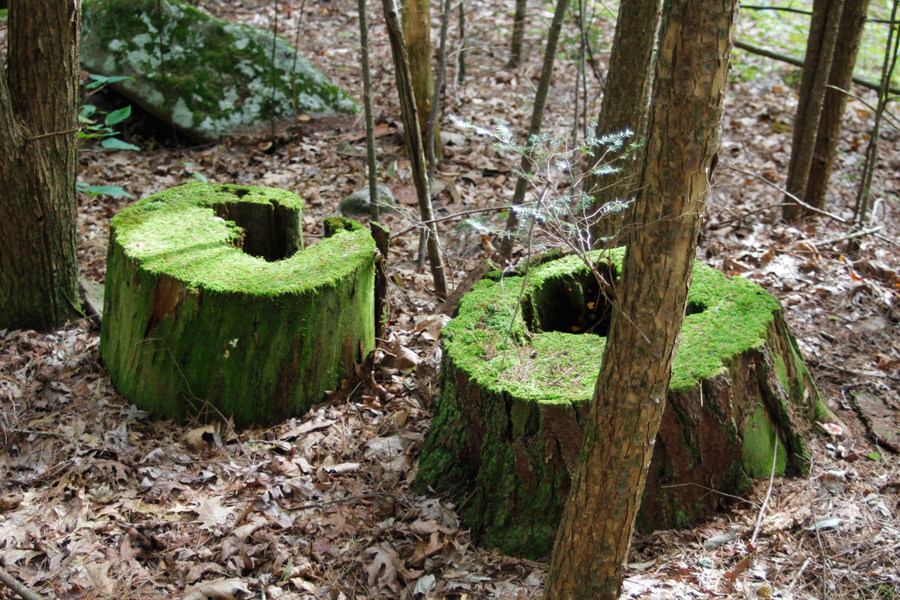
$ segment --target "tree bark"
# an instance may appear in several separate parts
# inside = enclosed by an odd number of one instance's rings
[[[827,83],[830,78],[831,67],[834,57],[844,0],[815,0],[803,71],[797,112],[794,122],[792,149],[786,188],[789,193],[805,201],[813,156],[817,141],[820,119],[822,114]],[[803,208],[786,195],[783,216],[787,221],[795,221],[805,214]]]
[[[824,208],[825,196],[833,166],[842,127],[843,116],[847,98],[846,94],[827,87],[806,190],[806,202],[818,208]],[[841,52],[835,52],[828,80],[828,85],[843,90],[849,90],[862,34],[869,0],[845,0],[837,36],[841,46]]]
[[[634,135],[633,140],[645,139],[648,110],[648,99],[653,77],[652,57],[659,23],[660,0],[621,0],[603,99],[596,130],[597,137],[631,128]],[[621,171],[613,176],[587,173],[583,186],[585,193],[592,197],[592,213],[614,199],[624,200],[636,193],[643,149],[639,147],[623,159],[622,154],[602,157],[605,164],[618,160]],[[623,231],[631,211],[624,210],[594,221],[591,226],[591,239],[595,242],[602,237],[609,237],[611,243],[599,244],[608,247],[620,245]],[[589,170],[597,165],[595,160],[588,166]]]
[[[546,588],[548,599],[616,599],[622,585],[625,561],[665,401],[676,346],[683,321],[700,223],[716,148],[738,0],[666,0],[664,12],[646,157],[642,177],[642,193],[635,207],[619,292],[622,304],[613,315],[578,465],[555,544]]]
[[[513,68],[517,67],[521,64],[522,54],[522,46],[526,21],[527,7],[527,0],[516,0],[515,5],[515,12],[510,51],[510,57],[507,64],[508,67]]]
[[[79,311],[76,248],[76,118],[80,0],[11,0],[9,14],[8,74],[0,68],[0,328],[31,328],[45,330],[61,324]]]
[[[434,82],[432,70],[432,48],[431,39],[430,0],[403,0],[402,20],[403,30],[409,61],[409,66],[414,92],[420,131],[424,134],[427,130],[434,91]],[[440,131],[436,127],[434,141],[434,154],[438,161],[442,158]]]
[[[447,286],[438,234],[433,215],[420,122],[413,91],[409,65],[409,60],[395,0],[382,0],[384,14],[390,40],[402,116],[415,187],[417,192],[418,202],[423,225],[426,229],[426,243],[430,269],[433,277],[436,293],[441,299],[447,296]]]

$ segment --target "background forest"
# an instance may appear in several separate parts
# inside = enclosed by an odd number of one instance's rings
[[[268,428],[156,420],[120,398],[100,361],[97,318],[86,317],[51,332],[0,330],[0,565],[26,587],[46,598],[539,598],[549,561],[512,558],[474,544],[448,500],[410,491],[435,405],[440,329],[446,324],[420,244],[417,197],[404,140],[391,53],[380,2],[368,8],[378,180],[390,187],[398,207],[380,218],[391,230],[388,317],[371,375],[359,373],[307,414]],[[714,184],[709,192],[696,256],[731,276],[749,278],[776,295],[826,403],[837,413],[841,425],[812,427],[806,435],[811,461],[808,477],[761,480],[717,518],[698,527],[636,535],[631,547],[622,598],[895,598],[899,592],[900,437],[900,254],[896,248],[900,223],[900,136],[892,103],[882,117],[867,212],[855,210],[879,100],[883,65],[895,6],[887,0],[871,0],[854,76],[873,84],[853,87],[822,212],[788,223],[783,216],[802,62],[812,2],[766,3],[741,7],[726,94]],[[83,72],[80,99],[102,113],[131,116],[111,124],[121,145],[83,138],[78,149],[78,268],[82,279],[104,281],[110,217],[135,200],[191,180],[284,188],[303,197],[305,239],[321,239],[323,218],[337,213],[339,201],[367,185],[363,115],[303,116],[259,133],[228,136],[218,143],[194,144],[125,99],[99,87]],[[495,139],[508,135],[520,145],[526,136],[553,6],[531,0],[518,67],[510,64],[513,4],[468,0],[454,6],[449,26],[447,72],[439,121],[443,157],[434,174],[431,189],[450,290],[488,259],[497,259],[522,156]],[[541,131],[554,158],[582,145],[600,109],[618,5],[584,0],[572,4],[564,22]],[[362,98],[357,5],[349,0],[198,0],[194,3],[219,18],[279,33],[354,98]],[[560,168],[548,159],[537,188],[562,196],[583,168],[577,159]],[[515,245],[514,259],[563,246],[550,228],[538,227]],[[432,43],[439,46],[440,9],[432,5]],[[6,57],[7,30],[0,20],[0,55]],[[13,589],[0,587],[0,598],[13,597]]]

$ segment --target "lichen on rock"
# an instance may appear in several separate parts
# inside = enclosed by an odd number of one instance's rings
[[[82,7],[81,61],[87,71],[107,76],[128,76],[134,79],[111,84],[113,88],[130,98],[156,117],[172,122],[190,137],[203,140],[214,140],[226,133],[257,128],[273,119],[280,120],[299,113],[320,114],[358,111],[357,104],[323,75],[305,57],[295,55],[295,49],[282,38],[276,37],[273,65],[273,33],[219,20],[181,0],[161,0],[158,12],[156,0],[84,0]]]
[[[415,486],[422,491],[428,488],[460,500],[463,520],[487,547],[497,547],[504,553],[536,557],[549,552],[580,449],[582,426],[588,416],[611,310],[589,268],[576,256],[546,261],[533,261],[521,298],[522,275],[481,281],[462,300],[458,316],[442,331],[441,395],[420,463]],[[785,326],[779,302],[754,283],[742,278],[731,279],[699,262],[695,264],[680,344],[674,362],[665,413],[655,445],[638,524],[643,529],[685,525],[707,515],[719,505],[723,497],[708,490],[734,494],[744,490],[752,477],[769,476],[777,437],[777,473],[803,472],[806,454],[800,434],[815,416],[818,393]],[[620,271],[623,249],[593,254],[596,271],[611,283]]]

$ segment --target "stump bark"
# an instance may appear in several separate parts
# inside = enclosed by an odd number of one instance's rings
[[[174,188],[146,198],[112,218],[101,339],[101,355],[119,392],[137,405],[159,416],[180,418],[186,414],[225,415],[239,424],[272,422],[303,413],[315,403],[374,348],[374,242],[365,227],[340,217],[326,221],[324,240],[303,250],[301,227],[302,202],[296,195],[275,189],[201,183]]]
[[[599,368],[610,309],[588,267],[575,256],[533,266],[520,298],[521,276],[479,282],[463,299],[458,316],[445,328],[442,337],[441,394],[420,462],[416,488],[446,494],[458,503],[463,522],[484,545],[515,556],[541,557],[550,551],[579,454],[581,438]],[[801,434],[812,420],[826,411],[774,298],[748,279],[731,279],[701,263],[696,263],[680,345],[676,357],[663,420],[656,441],[638,523],[640,530],[685,526],[710,515],[724,503],[726,494],[741,494],[755,477],[768,477],[774,460],[777,474],[802,474],[807,464]],[[593,255],[599,272],[611,283],[621,268],[622,250]]]

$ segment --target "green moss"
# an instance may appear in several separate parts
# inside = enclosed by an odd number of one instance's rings
[[[483,387],[543,403],[566,402],[589,402],[599,370],[598,356],[602,355],[605,339],[598,336],[536,331],[530,330],[524,315],[537,313],[536,309],[527,310],[541,289],[563,279],[572,284],[572,275],[589,276],[588,268],[574,255],[537,266],[529,273],[521,310],[514,310],[521,286],[521,277],[506,277],[501,281],[481,281],[463,299],[458,317],[445,327],[446,352]],[[741,278],[729,279],[719,272],[699,262],[695,266],[688,302],[706,310],[686,316],[682,330],[682,339],[674,361],[670,390],[677,391],[693,388],[702,380],[724,372],[727,361],[747,350],[764,344],[773,315],[780,307],[774,298],[752,282]],[[605,254],[596,253],[594,259],[608,258],[616,271],[620,270],[623,251],[618,249]]]
[[[310,248],[300,250],[300,198],[280,190],[200,183],[178,187],[147,198],[120,212],[112,221],[100,350],[119,392],[137,404],[162,416],[182,417],[187,412],[210,412],[207,402],[239,423],[269,422],[302,412],[340,384],[341,377],[374,346],[374,242],[365,229],[346,225]],[[278,261],[248,254],[239,247],[250,242],[258,226],[282,236],[286,257]],[[236,215],[253,221],[236,223],[218,215]]]
[[[357,105],[300,55],[295,59],[295,49],[279,36],[275,44],[275,63],[273,68],[273,38],[271,33],[219,20],[180,0],[161,0],[161,20],[156,0],[84,0],[83,5],[81,60],[87,70],[109,76],[124,75],[135,78],[115,85],[158,117],[170,118],[182,129],[204,139],[215,139],[223,133],[258,126],[274,118],[282,118],[298,113],[357,112]],[[160,58],[160,44],[163,50],[164,62]]]
[[[742,461],[743,466],[749,476],[756,478],[761,478],[770,476],[774,457],[776,463],[775,470],[776,475],[784,475],[788,461],[787,457],[788,449],[782,440],[778,445],[777,456],[775,456],[775,439],[778,434],[774,424],[764,407],[761,403],[752,414],[743,432]]]
[[[297,253],[289,260],[270,262],[242,251],[239,247],[243,234],[240,226],[217,215],[216,207],[239,198],[240,204],[256,204],[292,210],[298,215],[303,203],[296,195],[281,190],[206,183],[195,183],[174,188],[146,198],[116,215],[111,222],[116,238],[128,258],[139,262],[148,273],[169,276],[184,282],[190,287],[202,287],[210,291],[241,293],[262,296],[299,295],[347,276],[361,264],[371,261],[374,254],[374,243],[364,227],[351,228],[339,239],[325,239],[309,250]]]
[[[425,444],[415,487],[423,492],[428,487],[461,500],[462,521],[488,546],[507,553],[538,558],[549,550],[577,457],[578,439],[589,410],[606,340],[600,335],[570,333],[590,327],[602,332],[605,317],[591,271],[578,257],[571,256],[547,262],[535,258],[526,273],[508,273],[481,281],[462,300],[458,316],[443,329],[442,391],[434,423]],[[684,526],[706,514],[719,502],[693,487],[674,485],[685,481],[737,494],[749,485],[748,474],[768,477],[776,422],[783,431],[778,462],[779,474],[805,452],[799,436],[792,431],[790,400],[771,387],[764,361],[754,352],[791,355],[784,349],[769,346],[781,337],[792,340],[783,328],[779,303],[757,285],[745,279],[731,279],[701,263],[695,263],[680,344],[675,359],[664,421],[651,469],[654,485],[647,484],[652,514],[639,513],[639,527]],[[623,249],[594,253],[595,268],[611,280],[621,269]],[[802,394],[793,401],[800,407],[809,380],[793,381],[791,368],[782,363],[782,377]],[[748,441],[743,438],[744,423],[753,409]],[[745,402],[754,402],[761,395],[759,407],[747,408]],[[736,376],[742,388],[730,388]]]

